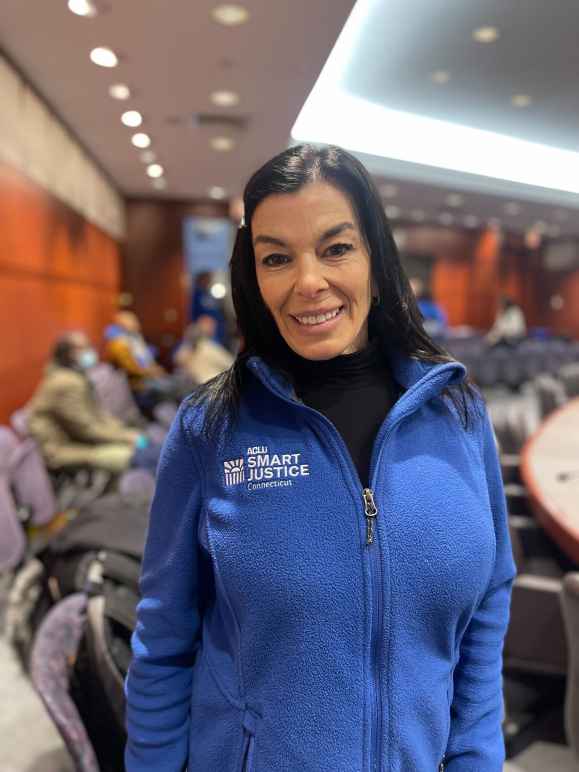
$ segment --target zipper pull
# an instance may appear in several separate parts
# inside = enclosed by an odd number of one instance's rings
[[[363,489],[364,508],[366,519],[366,544],[371,545],[374,540],[374,525],[378,512],[377,508],[375,504],[373,491],[369,488]]]

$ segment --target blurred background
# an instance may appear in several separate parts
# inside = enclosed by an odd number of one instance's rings
[[[296,142],[336,143],[357,154],[374,176],[429,333],[462,362],[488,401],[500,451],[518,569],[505,654],[505,734],[510,770],[579,770],[579,349],[579,5],[573,0],[261,0],[226,3],[210,0],[3,0],[0,24],[0,594],[2,598],[0,752],[1,772],[85,770],[66,721],[43,708],[42,641],[34,643],[41,621],[79,582],[55,588],[47,558],[54,536],[85,512],[108,527],[82,542],[92,561],[111,536],[111,523],[120,506],[146,514],[159,449],[179,401],[193,387],[228,367],[239,348],[227,273],[233,238],[243,215],[242,190],[250,174],[277,152]],[[121,551],[139,562],[143,517]],[[88,706],[74,699],[94,746],[99,739]],[[71,362],[85,373],[90,392],[67,380]],[[46,416],[65,405],[69,437]],[[49,656],[57,659],[69,644],[76,660],[81,631]],[[118,761],[98,757],[101,771],[118,768]],[[82,676],[62,667],[82,692]],[[82,551],[74,539],[58,553]]]

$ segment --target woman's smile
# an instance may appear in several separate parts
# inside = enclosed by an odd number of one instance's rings
[[[359,350],[368,343],[368,320],[372,286],[369,254],[350,201],[344,193],[326,182],[315,182],[305,186],[295,193],[270,195],[256,208],[252,221],[256,274],[261,295],[287,345],[298,355],[310,360],[324,360]]]

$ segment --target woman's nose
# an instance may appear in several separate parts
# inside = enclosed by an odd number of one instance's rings
[[[320,291],[328,288],[329,284],[324,276],[323,267],[315,256],[305,256],[297,260],[297,273],[295,285],[295,290],[300,294],[307,297],[315,296]]]

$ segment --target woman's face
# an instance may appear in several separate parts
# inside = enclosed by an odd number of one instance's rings
[[[256,208],[251,222],[258,285],[264,302],[272,314],[280,333],[290,348],[300,356],[313,360],[326,360],[342,354],[352,353],[364,347],[368,339],[368,317],[371,301],[371,262],[355,214],[347,197],[337,188],[325,182],[307,184],[295,194],[276,194],[268,196]]]

